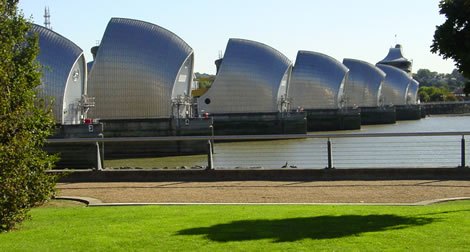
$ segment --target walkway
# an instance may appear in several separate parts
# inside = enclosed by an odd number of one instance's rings
[[[142,183],[59,183],[57,186],[59,190],[58,196],[71,196],[95,198],[105,203],[366,203],[414,203],[447,198],[470,197],[470,181],[440,180],[389,180],[385,181],[346,181],[282,182],[261,181],[231,182],[164,182]]]

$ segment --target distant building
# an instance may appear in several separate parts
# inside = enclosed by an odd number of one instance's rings
[[[214,82],[209,90],[198,99],[198,107],[200,113],[222,114],[227,113],[237,113],[278,112],[287,110],[287,92],[290,76],[292,69],[292,64],[288,58],[276,50],[264,44],[253,41],[241,39],[229,39],[223,60],[220,63],[220,67]]]
[[[344,59],[343,64],[349,68],[349,74],[345,84],[344,92],[345,94],[346,105],[349,107],[357,106],[362,107],[376,107],[381,106],[382,87],[386,74],[376,66],[364,61],[353,59]]]
[[[411,77],[404,71],[398,68],[392,66],[379,64],[376,66],[386,73],[386,77],[382,88],[382,92],[385,105],[407,105],[407,99],[408,95],[409,85],[411,81]]]
[[[86,113],[86,99],[83,98],[87,93],[87,70],[85,58],[83,51],[75,44],[71,41],[57,33],[44,27],[37,25],[33,25],[32,32],[37,33],[39,37],[39,46],[40,52],[37,59],[43,67],[41,81],[41,95],[47,99],[53,97],[53,114],[58,124],[68,125],[71,124],[79,124]]]
[[[412,72],[412,61],[409,60],[403,56],[402,45],[398,44],[393,48],[390,48],[388,55],[382,60],[376,64],[388,65],[396,67],[404,71],[411,76]]]
[[[95,118],[106,119],[168,118],[173,117],[183,117],[191,114],[191,102],[189,98],[191,92],[194,58],[193,49],[185,42],[175,34],[159,26],[138,20],[119,18],[112,18],[108,24],[95,58],[89,78],[89,94],[95,97],[96,107],[91,115]]]
[[[288,97],[291,101],[291,109],[301,108],[306,109],[338,109],[343,107],[344,84],[348,74],[349,69],[340,62],[330,56],[316,52],[306,51],[299,51],[297,55],[289,87]]]
[[[92,47],[90,51],[91,51],[93,57],[93,61],[88,62],[87,65],[87,72],[89,77],[90,75],[90,73],[92,69],[97,52],[99,48],[99,46],[96,46]]]

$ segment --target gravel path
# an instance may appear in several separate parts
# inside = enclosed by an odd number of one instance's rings
[[[58,184],[59,196],[75,196],[96,198],[106,203],[413,203],[430,200],[459,197],[470,197],[470,181],[411,180],[388,181],[342,181],[288,182],[254,181],[238,182],[169,182],[147,183],[62,183]]]

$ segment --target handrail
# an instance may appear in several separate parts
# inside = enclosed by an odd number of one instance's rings
[[[418,105],[439,105],[443,104],[441,105],[450,104],[470,104],[470,101],[468,100],[466,101],[460,101],[444,102],[423,102]]]
[[[77,138],[55,139],[46,139],[46,143],[92,143],[101,142],[105,143],[112,142],[142,142],[175,141],[191,141],[224,140],[228,141],[232,140],[283,140],[296,139],[319,138],[354,138],[377,137],[401,137],[424,136],[463,136],[470,135],[470,131],[459,131],[457,132],[426,132],[404,133],[359,133],[337,134],[298,134],[276,135],[247,135],[225,136],[180,136],[158,137],[126,137],[104,138]]]

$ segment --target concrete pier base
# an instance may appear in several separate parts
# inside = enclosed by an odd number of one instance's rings
[[[104,135],[106,138],[121,137],[156,137],[179,136],[208,136],[212,135],[211,127],[212,123],[211,119],[198,118],[182,119],[160,118],[158,119],[141,119],[103,120],[99,121],[104,124]],[[172,156],[185,155],[204,154],[207,150],[207,141],[166,141],[162,142],[126,142],[125,144],[119,143],[106,143],[104,146],[104,153],[105,159],[119,159],[128,158],[151,157]]]
[[[47,144],[44,148],[49,154],[59,154],[60,160],[55,167],[58,169],[98,169],[98,158],[97,151],[100,151],[100,161],[102,165],[105,159],[116,159],[171,156],[201,154],[207,153],[207,141],[163,141],[161,142],[150,142],[100,143],[98,146],[97,143],[53,143]],[[163,119],[140,119],[118,120],[102,120],[100,124],[90,125],[61,125],[50,139],[85,138],[99,138],[103,137],[107,138],[120,137],[156,137],[179,136],[208,136],[212,135],[212,120],[203,118],[181,119],[161,118]]]
[[[305,110],[307,115],[307,119],[308,131],[324,131],[347,130],[351,130],[360,129],[361,121],[361,116],[360,109],[356,108],[348,108],[344,109],[327,109]]]
[[[425,106],[421,105],[421,118],[425,118],[427,115],[428,114]]]
[[[388,124],[392,124],[396,123],[396,110],[394,106],[383,106],[379,107],[361,107],[361,121],[362,125],[369,125]]]
[[[396,115],[397,120],[420,120],[422,117],[421,106],[418,104],[414,105],[398,105],[394,107],[396,107],[396,111],[397,117]]]
[[[96,143],[49,143],[44,146],[44,150],[51,154],[57,154],[60,159],[56,164],[56,169],[63,169],[67,168],[72,169],[88,169],[92,168],[97,169],[98,159],[97,153],[98,149]],[[47,139],[81,138],[101,138],[103,132],[103,128],[101,124],[85,125],[62,125],[58,127],[52,136]],[[101,147],[100,149],[101,165],[103,162],[103,153]]]
[[[307,125],[305,113],[301,112],[297,113],[293,112],[294,113],[244,113],[222,114],[210,114],[211,118],[213,118],[214,130],[214,135],[218,136],[229,135],[260,135],[283,134],[305,134],[307,131]]]

